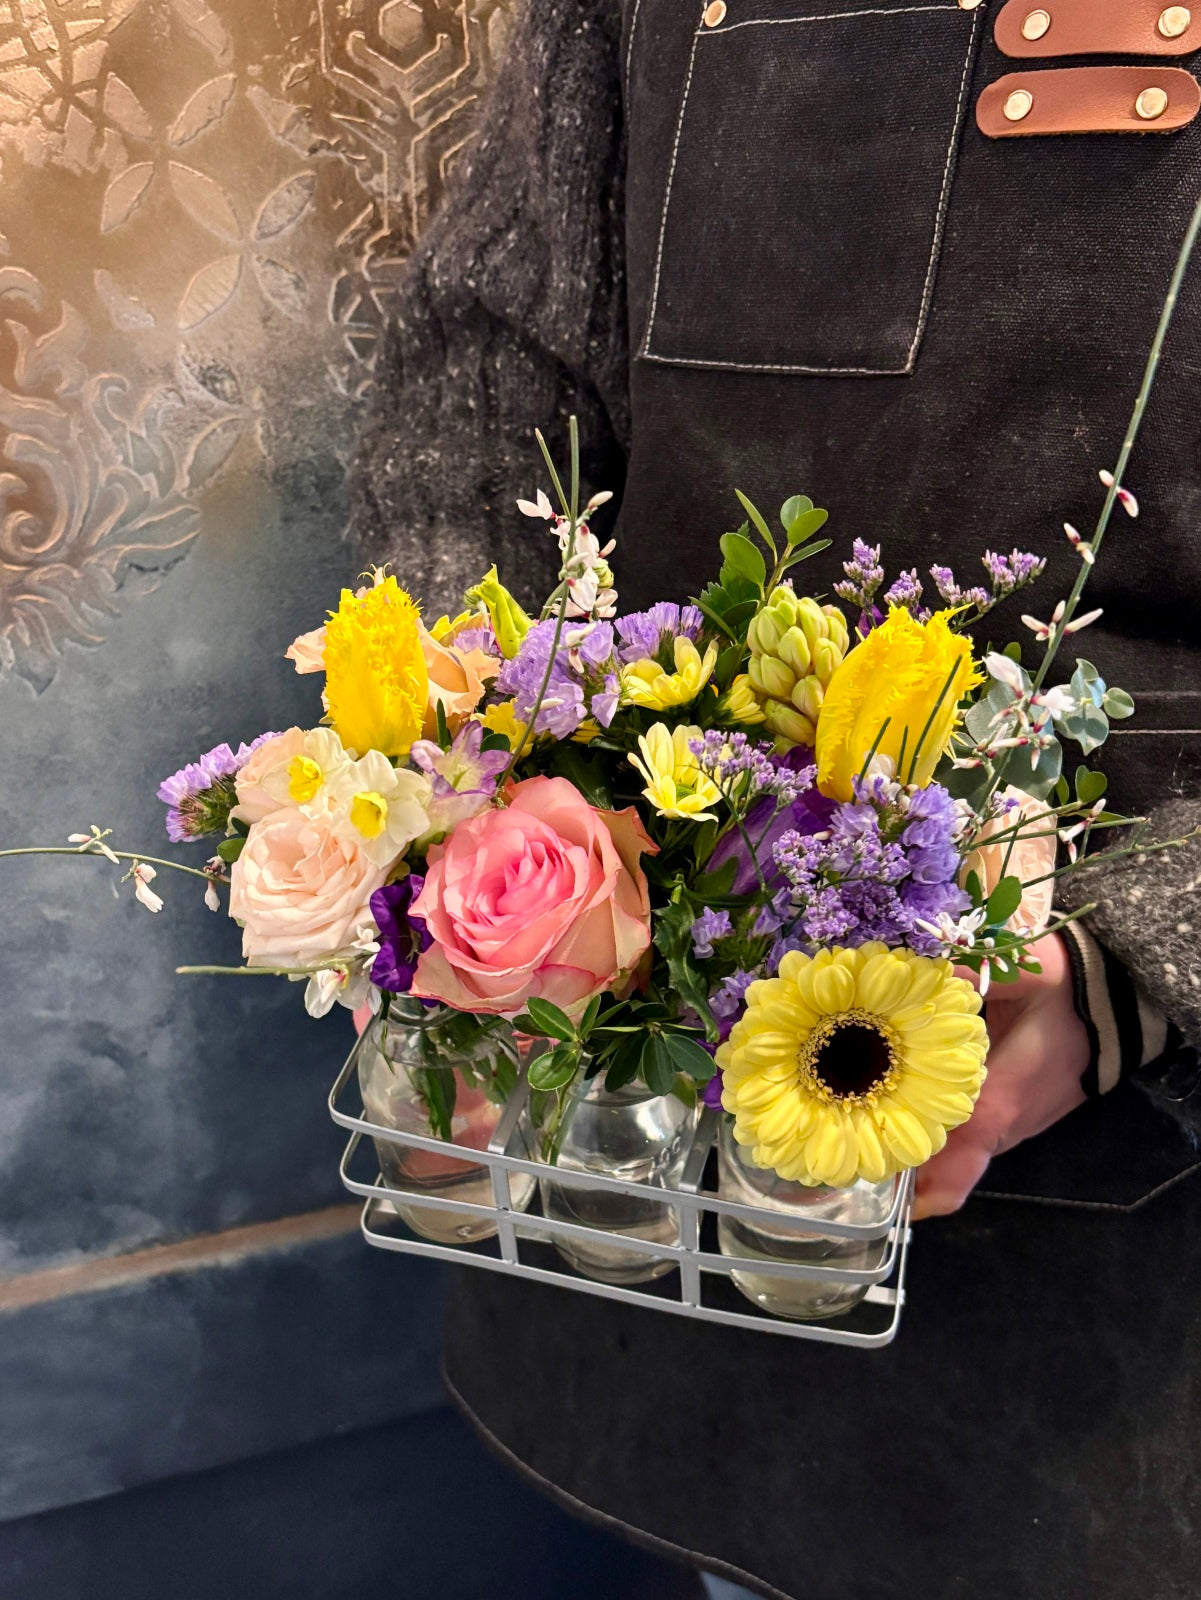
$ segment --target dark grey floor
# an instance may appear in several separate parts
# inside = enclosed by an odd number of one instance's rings
[[[494,1600],[702,1600],[697,1576],[567,1517],[493,1460],[456,1414],[442,1409],[386,1426],[168,1481],[0,1526],[0,1596],[5,1600]]]

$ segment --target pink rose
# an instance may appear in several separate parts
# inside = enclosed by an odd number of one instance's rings
[[[324,819],[312,820],[295,808],[285,807],[252,824],[242,851],[231,871],[229,912],[243,927],[243,957],[252,966],[313,967],[351,944],[361,927],[375,927],[369,904],[371,894],[384,884],[388,869],[374,866],[355,842],[335,837]]]
[[[305,753],[306,732],[298,727],[292,727],[261,745],[252,754],[236,775],[235,781],[238,803],[233,812],[234,817],[247,824],[255,823],[280,808],[287,801],[281,798],[280,789],[286,796],[287,768],[292,759]],[[271,789],[264,787],[266,781],[271,781]]]
[[[1008,927],[1023,934],[1038,935],[1046,928],[1051,916],[1055,881],[1046,875],[1054,871],[1057,848],[1056,821],[1043,803],[1011,786],[1002,791],[1001,798],[1016,803],[985,826],[973,851],[964,860],[960,881],[965,883],[969,872],[976,871],[986,898],[1004,876],[1013,876],[1032,885],[1024,891],[1021,903],[1007,922]],[[995,843],[990,841],[997,835],[1003,835]]]
[[[514,786],[506,809],[490,809],[461,824],[445,843],[431,848],[425,884],[411,912],[424,920],[434,942],[419,958],[411,992],[468,1011],[517,1016],[531,997],[545,998],[577,1018],[590,998],[628,976],[650,944],[649,892],[639,857],[656,849],[632,808],[615,813],[593,809],[566,778],[533,777]]]

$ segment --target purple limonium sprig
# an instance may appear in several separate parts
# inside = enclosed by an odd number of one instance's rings
[[[617,631],[619,661],[624,664],[648,658],[657,659],[669,670],[674,668],[674,639],[683,636],[694,641],[700,636],[704,618],[699,608],[689,605],[681,606],[671,602],[659,602],[647,610],[618,617],[614,625]]]
[[[838,597],[864,611],[872,610],[875,596],[884,580],[884,570],[880,563],[881,545],[870,546],[863,540],[855,539],[852,548],[853,559],[843,565],[846,580],[834,585],[834,591]]]
[[[431,833],[443,834],[482,811],[494,797],[499,776],[509,761],[508,749],[482,751],[484,729],[480,723],[469,721],[461,728],[445,751],[435,741],[419,740],[411,746],[412,763],[425,773],[431,781],[431,800],[428,808]]]
[[[745,733],[738,731],[709,730],[701,738],[690,741],[689,748],[701,770],[709,776],[728,797],[741,799],[745,803],[764,795],[774,796],[782,806],[790,806],[816,781],[816,767],[810,762],[800,767],[774,758],[771,744],[752,742]]]
[[[982,587],[961,588],[955,578],[952,569],[943,565],[935,564],[930,567],[929,573],[944,604],[952,608],[975,607],[982,611],[991,605],[990,593]]]
[[[718,1022],[722,1040],[726,1039],[743,1007],[747,990],[757,975],[751,971],[739,970],[729,976],[710,994],[709,1003],[712,1014]]]
[[[690,930],[693,943],[693,953],[697,959],[706,960],[713,956],[715,942],[730,935],[732,931],[730,913],[725,909],[714,910],[706,905],[693,923]]]
[[[944,916],[958,917],[971,903],[959,884],[961,816],[953,798],[940,784],[917,790],[898,789],[895,784],[856,784],[855,799],[838,804],[824,833],[807,835],[791,829],[778,840],[773,854],[777,868],[790,887],[795,915],[772,953],[774,962],[788,948],[836,943],[855,947],[870,941],[909,948],[923,955],[938,955],[940,946],[928,927]]]
[[[571,737],[590,714],[605,727],[613,719],[619,696],[613,626],[607,621],[562,629],[546,691],[533,722],[533,731],[562,740]],[[516,657],[504,663],[497,681],[500,693],[514,697],[516,716],[529,723],[545,677],[556,635],[557,623],[549,618],[529,630]]]
[[[994,604],[1034,581],[1045,569],[1046,559],[1029,552],[1022,552],[1015,549],[1007,556],[990,551],[985,552],[981,560],[992,582],[992,600]]]
[[[379,948],[370,972],[371,982],[381,989],[394,993],[405,994],[409,992],[419,956],[432,942],[423,919],[411,917],[411,907],[424,885],[424,876],[410,873],[406,878],[376,890],[370,897],[370,910],[379,929]]]
[[[922,607],[923,587],[915,569],[903,570],[883,596],[888,606],[908,609],[917,621],[923,622],[929,620],[930,613],[928,608]]]
[[[731,830],[720,839],[710,858],[708,870],[715,871],[732,859],[737,863],[731,892],[741,895],[751,892],[759,883],[759,870],[770,888],[778,888],[784,881],[774,859],[774,848],[781,837],[790,831],[805,835],[826,830],[837,804],[814,787],[815,769],[811,751],[799,745],[775,763],[777,771],[791,772],[797,779],[797,792],[791,801],[781,801],[773,794],[764,795],[753,803],[746,815],[742,830]]]
[[[217,745],[164,780],[157,789],[157,798],[167,805],[166,830],[172,842],[188,842],[226,831],[231,808],[238,803],[234,779],[251,754],[267,741],[278,736],[275,732],[267,732],[234,751],[227,742]]]

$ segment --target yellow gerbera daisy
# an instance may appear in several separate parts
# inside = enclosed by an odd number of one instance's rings
[[[689,747],[691,742],[703,737],[700,727],[681,725],[670,731],[664,723],[656,723],[638,740],[641,757],[630,753],[629,760],[647,782],[643,794],[661,816],[681,820],[701,821],[714,820],[716,814],[708,809],[720,800],[721,793],[717,786],[699,767]]]
[[[724,1074],[722,1105],[735,1116],[734,1135],[757,1165],[809,1186],[845,1187],[861,1178],[876,1183],[899,1171],[922,1164],[945,1145],[947,1132],[969,1118],[984,1080],[988,1042],[978,994],[948,963],[870,942],[857,949],[833,948],[809,957],[793,951],[783,957],[777,977],[750,984],[745,1011],[716,1055]]]
[[[643,658],[621,668],[622,703],[654,710],[666,710],[687,704],[696,699],[711,677],[717,663],[718,651],[717,643],[710,643],[702,657],[691,639],[681,636],[675,639],[673,649],[675,671],[669,674],[659,662],[651,658]]]

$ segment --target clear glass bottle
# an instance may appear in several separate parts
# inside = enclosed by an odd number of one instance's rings
[[[539,1158],[565,1171],[600,1173],[668,1190],[677,1183],[695,1130],[696,1112],[674,1096],[655,1095],[639,1083],[608,1092],[602,1074],[590,1080],[578,1078],[565,1090],[561,1116],[555,1095],[536,1096],[535,1114]],[[544,1215],[610,1233],[677,1246],[681,1240],[676,1213],[668,1203],[605,1189],[562,1184],[549,1175],[538,1180]],[[556,1238],[557,1251],[581,1274],[602,1282],[628,1284],[651,1280],[673,1269],[675,1259],[627,1249],[599,1234],[595,1244]]]
[[[868,1270],[880,1265],[887,1246],[886,1236],[863,1241],[819,1232],[823,1220],[866,1225],[882,1223],[892,1207],[894,1179],[875,1184],[861,1182],[844,1189],[812,1188],[782,1179],[773,1171],[753,1166],[746,1151],[734,1140],[732,1120],[722,1121],[719,1140],[719,1193],[721,1198],[754,1205],[777,1215],[780,1221],[751,1223],[722,1215],[718,1217],[718,1245],[723,1255]],[[815,1277],[790,1277],[734,1270],[730,1278],[748,1299],[775,1315],[796,1320],[822,1320],[846,1313],[864,1297],[868,1286]]]
[[[386,1015],[374,1017],[365,1030],[358,1060],[359,1084],[367,1119],[384,1127],[429,1136],[436,1131],[431,1125],[430,1096],[445,1096],[452,1074],[456,1098],[449,1133],[454,1144],[485,1149],[516,1081],[518,1053],[511,1025],[501,1019],[479,1019],[441,1007],[427,1008],[418,1001],[393,996]],[[376,1138],[375,1147],[384,1181],[404,1190],[489,1205],[494,1201],[487,1165]],[[412,1204],[397,1198],[391,1203],[408,1226],[422,1237],[443,1244],[472,1243],[496,1233],[495,1221]],[[533,1193],[534,1179],[512,1173],[509,1186],[514,1210],[525,1210]]]

